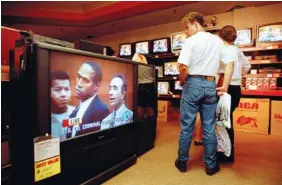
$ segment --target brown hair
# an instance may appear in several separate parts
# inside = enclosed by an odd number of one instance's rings
[[[203,28],[205,23],[203,15],[201,13],[197,12],[189,12],[187,15],[182,18],[181,23],[183,24],[188,22],[188,21],[192,23],[197,22],[198,22]]]
[[[233,26],[229,25],[227,25],[220,29],[219,34],[218,34],[220,37],[221,38],[225,41],[229,43],[233,43],[236,39],[237,38],[237,34],[236,30]]]

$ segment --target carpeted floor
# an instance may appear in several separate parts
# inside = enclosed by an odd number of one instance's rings
[[[282,136],[261,135],[241,132],[236,132],[235,137],[235,150],[236,160],[234,164],[220,164],[221,171],[213,176],[206,176],[204,168],[204,163],[202,159],[203,153],[203,147],[197,147],[192,144],[190,152],[191,159],[188,163],[188,171],[185,173],[180,173],[174,166],[174,161],[177,155],[179,130],[179,121],[175,121],[173,122],[158,122],[157,135],[157,139],[155,143],[155,148],[149,151],[137,159],[138,163],[104,183],[104,185],[282,185]]]

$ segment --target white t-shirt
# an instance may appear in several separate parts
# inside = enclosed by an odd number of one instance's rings
[[[223,42],[219,37],[207,32],[202,31],[197,33],[186,39],[181,51],[180,55],[177,62],[183,64],[189,67],[189,75],[197,75],[212,76],[216,77],[219,71],[220,61],[225,65],[232,62],[232,58],[226,54],[225,50],[226,48]]]
[[[225,50],[229,56],[232,56],[234,63],[234,67],[232,77],[230,83],[230,85],[241,85],[242,71],[249,71],[249,70],[251,67],[250,63],[241,50],[237,47],[233,45],[229,45],[231,46],[226,46],[226,50]],[[221,64],[220,67],[219,73],[224,73],[224,65]]]

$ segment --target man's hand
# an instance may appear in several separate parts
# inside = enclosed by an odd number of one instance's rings
[[[223,86],[221,87],[216,88],[217,92],[218,97],[219,96],[222,96],[224,93],[228,91],[228,88],[227,88]]]
[[[185,83],[185,80],[188,74],[188,66],[184,65],[180,63],[178,67],[179,71],[179,76],[180,84],[182,87]]]
[[[225,70],[224,74],[225,73],[223,78],[224,78],[223,83],[220,88],[219,86],[216,90],[217,90],[217,94],[218,96],[222,96],[224,92],[227,92],[228,90],[229,85],[232,77],[234,65],[234,62],[232,62],[225,65]]]

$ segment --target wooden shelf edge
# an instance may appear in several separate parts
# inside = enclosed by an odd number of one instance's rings
[[[265,46],[255,47],[251,47],[241,48],[240,47],[241,51],[246,52],[258,51],[265,50],[271,50],[282,49],[282,44],[278,44],[276,45]]]
[[[282,90],[242,90],[242,95],[246,95],[261,96],[281,96],[282,98]]]

